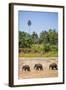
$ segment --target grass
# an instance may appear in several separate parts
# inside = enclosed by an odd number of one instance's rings
[[[52,52],[48,52],[44,54],[38,53],[21,53],[20,52],[19,57],[57,57],[58,55],[59,54],[55,51],[56,52],[50,51]]]
[[[37,44],[39,45],[35,44],[34,45],[33,44],[31,48],[19,48],[22,52],[19,53],[19,57],[57,57],[58,56],[58,52],[57,47],[56,45],[50,45],[49,49],[50,47],[50,51],[46,52],[44,52],[44,49],[48,48],[46,47],[44,48],[43,44]]]

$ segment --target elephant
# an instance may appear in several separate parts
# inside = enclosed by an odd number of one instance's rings
[[[22,70],[26,71],[30,71],[30,69],[29,65],[24,65],[22,68]]]
[[[56,70],[58,69],[57,64],[55,63],[53,63],[49,65],[49,69]]]
[[[37,70],[43,70],[43,68],[42,64],[35,64],[34,69]]]

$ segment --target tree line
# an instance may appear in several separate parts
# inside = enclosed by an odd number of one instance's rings
[[[42,48],[45,52],[50,51],[50,47],[52,47],[52,48],[57,50],[58,48],[58,32],[56,30],[50,29],[47,31],[42,31],[39,35],[35,32],[34,32],[31,34],[28,33],[23,31],[19,31],[19,48],[32,48],[33,45],[43,45],[43,48]],[[36,47],[35,46],[35,48],[36,48]]]

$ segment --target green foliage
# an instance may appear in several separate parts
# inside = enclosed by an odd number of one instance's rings
[[[58,46],[56,45],[51,45],[50,48],[51,51],[58,51]]]
[[[40,43],[45,43],[45,44],[49,43],[49,36],[47,31],[42,31],[40,34]]]
[[[57,56],[58,54],[58,32],[56,32],[56,30],[49,29],[49,31],[42,31],[39,35],[38,37],[38,34],[35,32],[33,32],[32,35],[26,32],[19,31],[19,52],[21,57],[22,55],[25,56],[23,55],[30,56],[30,55],[33,56],[48,56],[46,57],[51,56]],[[29,25],[31,23],[29,20]],[[33,55],[31,55],[32,53]]]
[[[31,48],[32,48],[32,52],[36,53],[39,52],[39,53],[42,52],[43,46],[38,44],[37,46],[37,44],[33,44]]]
[[[25,32],[19,32],[19,48],[30,48],[32,44],[32,40],[30,34],[29,34]]]
[[[29,48],[20,48],[19,51],[21,53],[30,53],[31,51],[31,49]]]
[[[49,29],[48,36],[49,34],[49,41],[51,45],[57,45],[58,43],[58,34],[55,30]]]
[[[38,44],[39,40],[37,33],[33,32],[31,36],[32,38],[33,44]]]
[[[44,44],[43,47],[43,53],[49,52],[50,50],[50,45],[48,44]]]

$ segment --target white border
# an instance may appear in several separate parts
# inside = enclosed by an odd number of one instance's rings
[[[14,85],[20,85],[33,84],[48,83],[58,83],[63,81],[63,74],[62,76],[63,71],[62,73],[63,67],[63,51],[62,53],[63,49],[63,15],[62,11],[63,13],[62,8],[54,8],[48,7],[50,8],[46,7],[42,7],[28,6],[21,6],[17,5],[19,6],[15,5],[14,8]],[[58,54],[59,58],[58,56],[58,66],[59,64],[58,68],[59,66],[58,71],[58,77],[54,78],[56,77],[52,78],[44,78],[40,79],[42,78],[36,79],[25,79],[19,80],[18,77],[18,12],[19,10],[34,11],[50,12],[57,12],[58,14],[58,40],[59,38],[58,47],[59,49]]]

